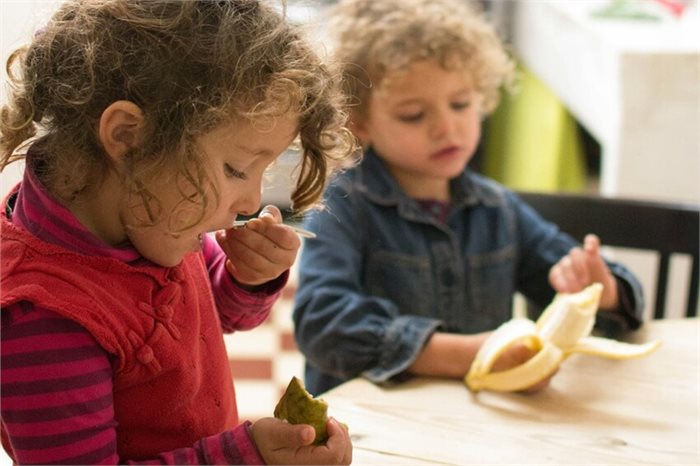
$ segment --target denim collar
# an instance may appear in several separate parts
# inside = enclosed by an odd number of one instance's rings
[[[361,192],[373,203],[384,206],[395,206],[403,217],[414,220],[425,220],[429,217],[415,199],[409,198],[389,172],[384,162],[370,146],[365,152],[363,158],[356,171],[357,175],[356,179],[357,189]],[[500,198],[490,190],[485,189],[478,176],[467,168],[457,177],[450,181],[452,197],[450,201],[451,207],[451,215],[465,208],[478,205],[495,206],[500,205]]]

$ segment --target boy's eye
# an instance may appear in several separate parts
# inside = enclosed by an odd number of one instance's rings
[[[418,112],[418,113],[403,115],[399,115],[398,118],[400,121],[408,123],[412,123],[420,121],[423,117],[423,112]]]
[[[247,179],[247,175],[244,173],[230,166],[229,164],[225,163],[224,166],[225,177],[232,178],[243,179],[243,180]]]
[[[467,100],[465,101],[453,102],[451,105],[453,109],[457,110],[461,110],[470,107],[471,103],[471,101]]]

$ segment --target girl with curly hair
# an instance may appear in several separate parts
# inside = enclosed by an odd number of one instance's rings
[[[239,423],[223,333],[253,328],[265,320],[286,281],[301,242],[296,233],[282,223],[279,209],[268,205],[244,228],[231,228],[238,215],[254,216],[260,208],[263,173],[295,141],[302,155],[291,205],[300,212],[317,205],[328,173],[350,150],[336,77],[277,9],[258,0],[185,1],[157,0],[67,0],[27,46],[13,53],[8,60],[12,91],[0,111],[0,168],[20,159],[27,164],[22,182],[7,195],[2,210],[2,395],[2,443],[16,463],[111,464],[350,464],[351,446],[347,431],[332,419],[328,424],[329,440],[325,445],[313,446],[314,428],[269,418]]]

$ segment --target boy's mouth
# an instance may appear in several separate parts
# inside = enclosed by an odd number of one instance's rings
[[[431,158],[437,159],[438,158],[447,157],[452,156],[459,152],[459,146],[453,145],[454,146],[449,146],[441,149],[431,154]]]

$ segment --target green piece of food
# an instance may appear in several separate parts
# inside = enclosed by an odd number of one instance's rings
[[[328,406],[327,402],[321,399],[314,398],[306,390],[301,381],[297,377],[293,377],[290,382],[285,392],[279,401],[274,411],[274,417],[279,419],[286,420],[292,424],[306,424],[310,425],[315,429],[316,435],[314,442],[315,445],[324,444],[328,437],[326,429],[326,424],[328,420],[327,411]]]

